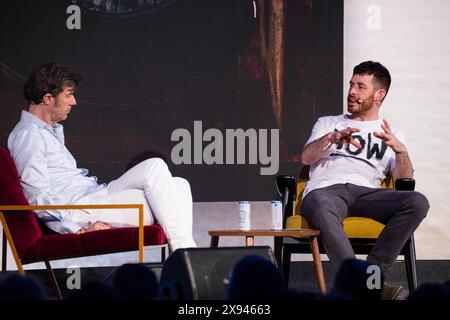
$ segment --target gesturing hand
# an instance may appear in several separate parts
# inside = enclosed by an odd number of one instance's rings
[[[384,132],[375,132],[373,133],[375,137],[382,139],[388,146],[392,148],[392,149],[395,153],[399,153],[406,152],[406,148],[405,147],[395,136],[392,132],[391,128],[387,120],[383,118],[383,123],[381,124],[381,128],[382,128]]]
[[[352,137],[352,134],[361,130],[357,128],[348,128],[339,131],[335,131],[331,133],[328,135],[329,141],[327,145],[324,149],[324,150],[330,148],[331,144],[338,143],[347,143],[351,144],[357,148],[359,149],[362,148],[361,144]]]

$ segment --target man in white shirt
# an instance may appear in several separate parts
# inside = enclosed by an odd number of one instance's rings
[[[24,193],[31,205],[74,204],[107,204],[130,203],[144,204],[144,225],[151,225],[157,221],[164,230],[172,250],[185,247],[196,247],[192,234],[192,197],[189,183],[184,179],[172,176],[165,162],[159,158],[151,158],[136,165],[117,179],[107,184],[98,185],[96,177],[89,177],[87,169],[78,168],[74,158],[65,145],[63,127],[59,122],[65,120],[76,103],[74,92],[81,78],[66,67],[53,63],[46,63],[36,67],[32,72],[24,87],[24,97],[29,102],[28,111],[22,111],[21,119],[8,137],[8,146],[17,168]],[[62,210],[40,211],[36,213],[53,231],[60,233],[81,233],[115,227],[138,226],[138,213],[131,209],[97,209],[95,210]]]
[[[351,245],[343,230],[342,220],[348,216],[359,216],[371,218],[386,225],[372,250],[366,260],[380,266],[384,274],[388,273],[405,243],[426,216],[429,206],[426,197],[418,192],[387,190],[379,186],[389,172],[395,178],[413,178],[413,168],[405,144],[404,134],[401,130],[390,125],[388,121],[379,117],[379,109],[390,87],[391,78],[388,70],[378,62],[365,61],[354,68],[347,99],[347,114],[319,118],[313,128],[312,133],[303,150],[301,157],[302,164],[310,166],[310,179],[306,186],[301,211],[311,226],[321,230],[321,239],[330,261],[337,266],[346,259],[356,258]]]

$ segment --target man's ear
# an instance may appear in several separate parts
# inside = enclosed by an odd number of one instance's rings
[[[52,99],[55,98],[49,93],[48,93],[44,95],[42,99],[42,103],[45,105],[48,105],[52,103]]]
[[[384,99],[386,95],[386,90],[384,89],[380,89],[376,91],[375,96],[375,101],[381,104],[381,103]]]

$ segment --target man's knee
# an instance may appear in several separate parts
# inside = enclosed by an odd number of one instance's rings
[[[302,205],[302,214],[307,220],[311,224],[316,228],[322,229],[329,224],[337,219],[339,220],[340,215],[338,206],[334,202],[328,198],[324,196],[317,196],[311,195]]]
[[[184,189],[190,192],[191,188],[190,187],[190,183],[184,178],[179,177],[175,177],[173,178],[175,182],[179,187],[180,188]]]
[[[162,159],[158,157],[154,157],[156,158],[150,158],[146,160],[143,161],[143,162],[146,166],[155,167],[167,168],[167,166],[166,162]]]
[[[167,165],[165,161],[162,159],[157,157],[155,158],[150,158],[146,160],[142,161],[149,165],[158,166],[166,166],[167,168]]]
[[[427,213],[430,207],[429,201],[428,200],[422,193],[414,191],[415,192],[407,192],[407,196],[405,200],[406,204],[414,209],[413,211],[418,220],[423,220],[427,215]]]
[[[138,170],[136,179],[141,179],[143,184],[145,184],[149,181],[159,181],[159,179],[168,179],[172,177],[167,165],[161,158],[150,158],[145,160],[138,164],[134,170]]]

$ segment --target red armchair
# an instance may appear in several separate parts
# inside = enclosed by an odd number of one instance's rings
[[[9,244],[19,272],[24,273],[23,265],[38,262],[44,262],[46,266],[56,297],[61,298],[61,293],[50,264],[50,260],[55,260],[129,251],[133,251],[139,248],[139,262],[143,263],[143,246],[161,246],[161,262],[165,261],[167,240],[163,230],[160,225],[143,226],[143,205],[136,204],[110,205],[67,205],[45,206],[30,206],[23,193],[16,167],[7,148],[0,148],[0,218],[3,229],[2,254],[2,271],[6,271],[7,261],[7,240]],[[109,208],[113,209],[132,208],[139,210],[139,227],[116,228],[96,231],[79,234],[58,234],[49,229],[37,217],[33,210],[42,209],[89,209],[101,208]]]

